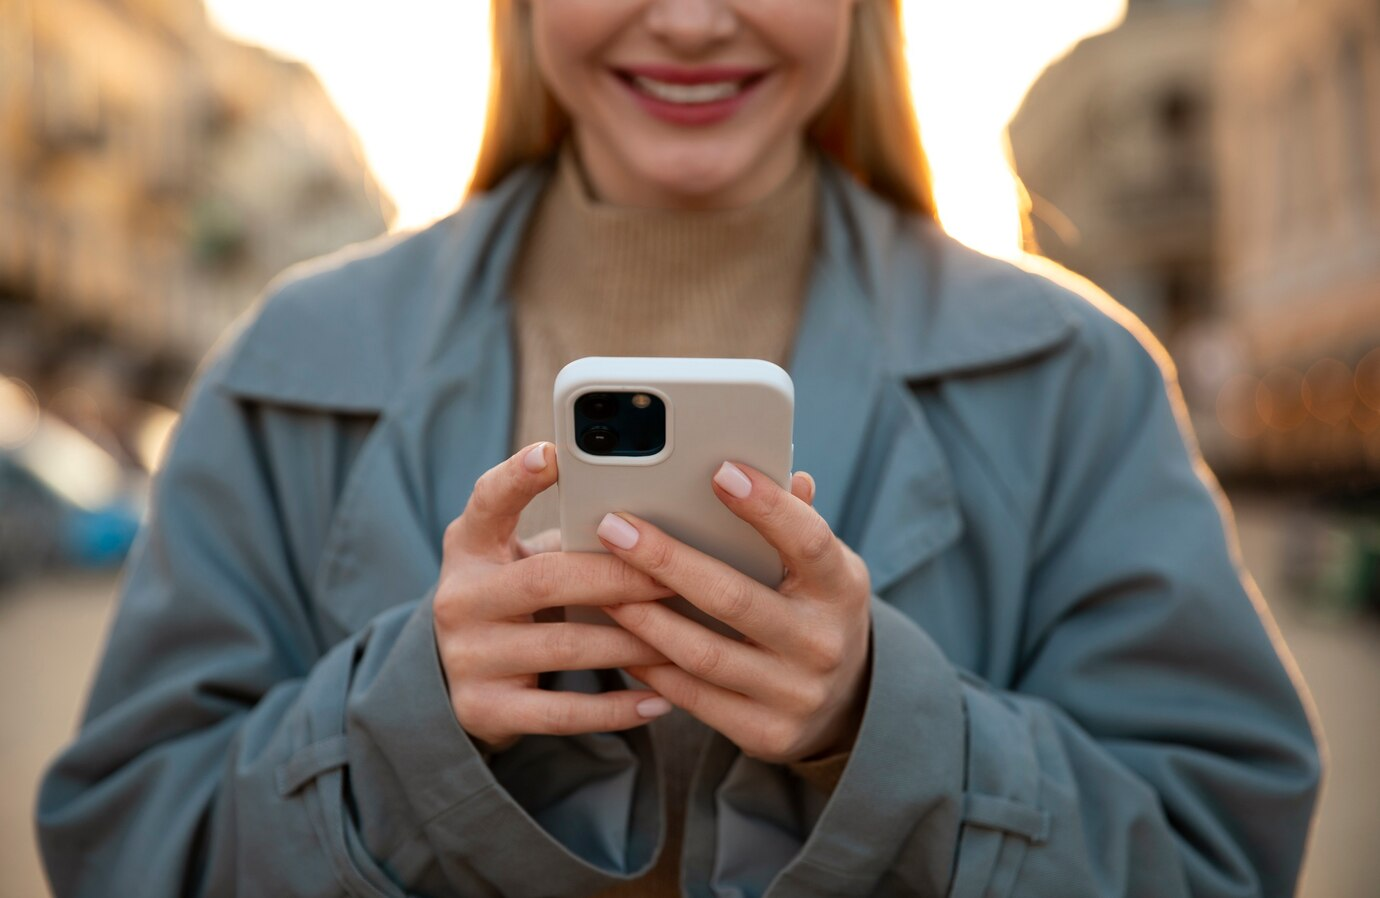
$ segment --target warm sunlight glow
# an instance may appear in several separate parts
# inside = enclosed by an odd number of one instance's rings
[[[395,0],[387,6],[307,0],[206,0],[214,19],[232,34],[310,63],[360,135],[368,160],[398,206],[397,228],[420,226],[451,212],[461,195],[477,152],[487,87],[487,3],[482,0]],[[1007,166],[1003,133],[1005,124],[1041,68],[1082,36],[1112,26],[1124,12],[1125,0],[1062,0],[1057,4],[1034,4],[1017,0],[967,0],[961,3],[913,0],[905,5],[911,62],[924,139],[933,163],[939,207],[946,226],[957,238],[985,252],[1010,257],[1019,252],[1018,192]]]
[[[925,145],[934,170],[936,199],[945,228],[954,236],[981,251],[1009,258],[1020,254],[1019,192],[1007,159],[1004,130],[1028,88],[1044,68],[1083,36],[1110,28],[1125,14],[1125,0],[1061,0],[1057,3],[1031,3],[1026,0],[972,0],[911,2],[904,4],[913,86]]]

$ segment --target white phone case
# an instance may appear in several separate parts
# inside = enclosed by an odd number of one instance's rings
[[[654,524],[681,541],[722,560],[767,585],[776,586],[784,575],[779,554],[748,524],[737,517],[717,498],[710,481],[724,460],[749,464],[787,489],[791,470],[794,391],[789,374],[777,365],[758,359],[631,357],[585,357],[566,365],[555,379],[554,402],[561,540],[564,551],[605,551],[595,530],[607,512],[627,511]],[[591,455],[576,445],[575,402],[589,392],[640,392],[660,397],[666,408],[666,444],[654,456]],[[737,636],[734,630],[707,616],[678,596],[666,604],[722,632]],[[566,619],[610,624],[612,619],[595,608],[566,608]]]

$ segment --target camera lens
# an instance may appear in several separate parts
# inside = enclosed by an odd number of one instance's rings
[[[578,412],[585,417],[592,420],[606,420],[613,417],[617,412],[617,399],[613,394],[605,393],[588,393],[580,398],[578,404]]]
[[[612,454],[618,446],[619,440],[618,433],[610,428],[601,426],[596,426],[588,429],[580,434],[578,442],[581,449],[592,455],[605,455]]]

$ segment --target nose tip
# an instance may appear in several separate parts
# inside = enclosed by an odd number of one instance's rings
[[[737,28],[737,19],[730,0],[656,0],[649,5],[645,22],[647,29],[655,36],[679,49],[692,50],[730,38]]]

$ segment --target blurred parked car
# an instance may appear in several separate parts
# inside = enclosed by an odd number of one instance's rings
[[[56,417],[41,412],[29,391],[16,381],[0,378],[0,581],[53,566],[108,567],[121,563],[136,535],[147,504],[148,480],[143,473],[125,468],[99,445]]]

